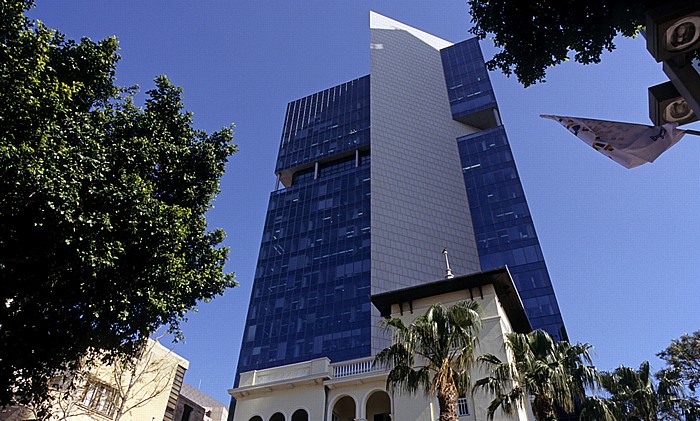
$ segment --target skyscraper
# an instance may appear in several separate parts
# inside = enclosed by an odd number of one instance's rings
[[[437,280],[446,274],[441,251],[447,249],[454,274],[466,274],[508,265],[533,326],[546,329],[558,339],[567,337],[490,83],[478,42],[474,39],[454,44],[371,12],[370,74],[300,99],[288,104],[276,168],[278,187],[271,194],[238,364],[237,373],[324,357],[337,361],[366,357],[387,345],[386,339],[376,327],[379,316],[370,304],[369,295]]]

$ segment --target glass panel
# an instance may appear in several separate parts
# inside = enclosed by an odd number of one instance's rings
[[[561,318],[546,267],[505,132],[502,126],[472,134],[457,139],[475,235],[482,268],[486,270],[507,265],[520,293],[533,328],[542,328],[559,338],[565,332],[563,322],[552,322]],[[543,317],[555,317],[545,321]]]

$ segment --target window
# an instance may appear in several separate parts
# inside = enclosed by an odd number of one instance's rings
[[[173,421],[178,399],[179,398],[184,376],[186,369],[178,364],[176,371],[173,381],[168,401],[163,419],[165,421]]]
[[[465,416],[469,415],[468,404],[467,397],[463,395],[458,398],[457,405],[457,410],[458,416]]]
[[[183,412],[180,421],[188,421],[190,420],[190,416],[193,410],[193,407],[189,405],[185,404],[184,405]]]
[[[117,407],[119,403],[119,396],[117,390],[111,386],[94,378],[89,378],[84,387],[80,400],[80,404],[96,412],[111,418],[114,416]]]
[[[285,421],[285,418],[283,414],[278,412],[279,413],[275,413],[270,419],[270,421]]]
[[[309,417],[308,418],[308,414],[304,409],[300,409],[296,411],[295,411],[292,416],[291,421],[308,421]]]

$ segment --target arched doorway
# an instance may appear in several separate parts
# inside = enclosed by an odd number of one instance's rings
[[[384,391],[379,390],[372,393],[367,400],[366,405],[366,417],[367,421],[391,421],[391,401],[389,395]]]
[[[307,412],[303,409],[298,409],[298,410],[294,412],[291,418],[291,421],[309,421],[309,417]]]
[[[283,414],[278,412],[279,413],[275,413],[270,419],[270,421],[285,421],[285,418]]]
[[[334,405],[332,409],[331,416],[331,421],[353,421],[356,416],[356,407],[355,402],[353,398],[349,396],[344,396],[337,401]]]

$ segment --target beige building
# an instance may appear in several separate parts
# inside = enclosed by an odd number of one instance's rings
[[[140,358],[135,365],[116,363],[109,365],[102,364],[94,366],[76,380],[77,388],[66,398],[57,400],[51,411],[53,420],[88,421],[107,421],[111,420],[134,421],[173,421],[176,407],[185,372],[189,365],[188,361],[173,352],[154,340],[149,341]],[[0,410],[0,419],[16,421],[35,419],[31,408],[15,408]],[[57,385],[57,396],[61,393],[61,385]]]
[[[289,365],[242,373],[238,387],[228,392],[237,400],[233,421],[434,421],[439,419],[437,400],[423,395],[412,396],[404,393],[389,393],[385,388],[387,371],[372,364],[373,358],[335,362],[323,358]],[[479,339],[479,353],[492,353],[505,360],[504,334],[511,332],[529,332],[531,328],[520,299],[507,269],[497,269],[480,273],[452,278],[372,296],[372,301],[383,317],[400,317],[407,323],[424,313],[431,304],[439,302],[448,306],[462,300],[474,300],[481,303],[483,324]],[[478,393],[473,396],[462,396],[457,404],[460,420],[468,421],[486,420],[486,409],[492,397]],[[534,420],[529,403],[512,417],[503,418],[498,412],[495,419]],[[481,378],[485,374],[476,367],[471,374],[473,379]]]
[[[183,383],[177,403],[174,419],[176,421],[226,421],[228,417],[228,408],[223,404],[210,396],[205,394],[196,388],[186,383]]]

